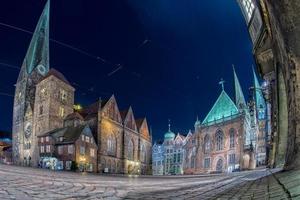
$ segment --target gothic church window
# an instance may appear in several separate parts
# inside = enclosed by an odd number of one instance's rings
[[[146,150],[145,145],[142,145],[141,148],[141,160],[142,162],[146,162]]]
[[[107,140],[107,150],[109,155],[115,155],[116,153],[116,140],[113,136],[109,136]]]
[[[128,144],[127,155],[128,160],[134,160],[134,149],[132,140],[130,140]]]
[[[211,147],[210,143],[210,139],[208,135],[206,135],[204,139],[204,153],[209,153],[210,151],[210,145]]]
[[[230,148],[234,148],[235,146],[235,131],[232,127],[232,129],[230,129]]]
[[[223,150],[224,146],[224,135],[222,131],[220,130],[218,130],[215,137],[216,143],[216,151],[220,151]]]

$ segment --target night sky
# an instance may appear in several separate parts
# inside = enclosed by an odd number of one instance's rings
[[[233,98],[233,82],[232,65],[234,63],[246,97],[249,93],[248,89],[252,83],[252,76],[251,67],[254,63],[251,50],[251,44],[246,25],[236,0],[87,0],[51,0],[51,8],[50,37],[56,40],[80,49],[85,52],[79,52],[74,49],[65,47],[54,42],[50,43],[50,59],[51,67],[55,68],[63,73],[76,89],[76,102],[85,105],[94,102],[100,96],[104,99],[115,93],[120,110],[132,105],[136,118],[146,116],[153,131],[154,140],[162,138],[167,129],[168,118],[172,120],[172,131],[185,133],[192,129],[197,115],[202,121],[219,95],[222,88],[217,84],[221,78],[226,79],[225,90]],[[0,2],[0,22],[28,30],[33,32],[46,0],[10,0]],[[0,62],[16,66],[21,66],[31,38],[30,34],[0,25]],[[0,65],[0,93],[14,95],[14,88],[19,70],[12,67]],[[13,98],[6,95],[0,95],[0,130],[11,131],[13,103]],[[98,57],[104,58],[106,62],[101,61]]]

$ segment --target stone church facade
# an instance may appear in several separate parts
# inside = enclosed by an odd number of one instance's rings
[[[235,97],[235,101],[232,100],[226,92],[223,85],[220,95],[212,108],[206,117],[202,122],[196,120],[194,133],[185,144],[185,174],[211,173],[214,172],[231,172],[235,170],[240,170],[253,169],[259,165],[264,165],[266,160],[266,121],[265,117],[266,109],[262,96],[258,90],[253,90],[254,94],[249,103],[246,103],[238,78],[234,69]],[[254,76],[254,89],[259,85],[255,72],[253,72]]]
[[[107,100],[100,100],[93,104],[83,109],[74,111],[74,94],[75,90],[64,76],[59,72],[54,69],[50,69],[49,58],[49,21],[50,1],[48,1],[39,20],[21,69],[16,85],[14,104],[13,121],[13,160],[15,164],[29,166],[37,166],[41,158],[39,151],[39,142],[38,137],[42,136],[54,130],[66,127],[81,125],[89,125],[98,147],[97,156],[97,171],[108,173],[145,174],[150,172],[151,150],[151,137],[146,118],[136,119],[131,107],[124,112],[120,112],[114,95]]]

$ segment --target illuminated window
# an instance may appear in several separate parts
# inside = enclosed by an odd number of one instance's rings
[[[242,4],[245,12],[245,14],[247,18],[247,22],[249,22],[251,18],[254,11],[255,6],[254,5],[253,0],[242,0]]]
[[[85,155],[85,147],[84,146],[80,146],[80,155]]]
[[[45,151],[45,147],[43,146],[39,147],[41,148],[41,153],[44,153]]]
[[[46,142],[49,142],[49,136],[46,137]]]
[[[63,118],[65,114],[65,110],[64,107],[59,107],[59,116]]]
[[[41,143],[45,142],[44,141],[44,137],[41,137]]]
[[[81,136],[83,143],[85,141],[84,138],[86,137],[83,135]]]
[[[95,157],[95,151],[92,147],[90,150],[90,155],[91,157]]]
[[[113,136],[109,136],[107,140],[107,150],[108,154],[113,155],[117,154],[116,153],[116,140]]]
[[[73,154],[74,153],[74,149],[73,145],[68,145],[68,154]]]
[[[216,151],[218,151],[223,150],[224,146],[224,135],[222,131],[220,130],[218,131],[217,132],[215,137],[216,143]]]
[[[235,130],[234,129],[230,129],[230,148],[234,148],[235,146]]]
[[[49,153],[51,152],[51,147],[52,146],[48,145],[46,147],[46,152]]]
[[[89,143],[90,141],[90,137],[86,136],[85,135],[86,142]]]

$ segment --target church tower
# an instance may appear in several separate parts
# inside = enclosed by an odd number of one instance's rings
[[[45,6],[34,33],[22,65],[20,73],[16,84],[13,113],[13,160],[15,164],[28,165],[36,164],[37,162],[32,159],[34,148],[37,144],[37,140],[36,136],[33,132],[33,118],[34,114],[35,92],[37,83],[48,73],[49,69],[49,24],[50,4],[49,0],[48,1]]]

